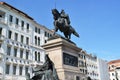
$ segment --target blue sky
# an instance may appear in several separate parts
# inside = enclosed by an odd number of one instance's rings
[[[84,50],[85,50],[89,53],[93,53],[93,54],[98,56],[98,57],[108,61],[118,59],[120,59],[120,35],[119,37],[120,31],[120,0],[1,0],[11,5],[22,11],[26,13],[30,16],[36,21],[40,24],[41,24],[49,28],[49,29],[53,29],[54,28],[53,23],[53,17],[51,13],[51,9],[55,8],[55,4],[58,10],[61,11],[61,9],[64,9],[67,14],[68,12],[71,22],[71,24],[76,30],[80,35],[80,38],[78,38],[73,35],[71,40],[78,44],[76,45]]]

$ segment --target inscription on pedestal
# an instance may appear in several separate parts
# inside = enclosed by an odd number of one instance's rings
[[[75,66],[73,67],[78,67],[78,58],[75,56],[65,53],[63,53],[63,63],[66,65]]]

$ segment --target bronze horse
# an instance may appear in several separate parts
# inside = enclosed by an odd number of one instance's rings
[[[71,37],[71,34],[73,34],[78,37],[79,37],[79,35],[75,30],[70,24],[68,25],[67,23],[66,25],[65,18],[63,18],[59,15],[61,15],[58,11],[57,9],[52,9],[52,13],[54,18],[54,24],[55,28],[54,33],[54,35],[56,31],[57,32],[59,30],[64,33],[64,36],[68,39],[72,38]]]

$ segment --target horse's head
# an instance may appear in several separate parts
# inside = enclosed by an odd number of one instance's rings
[[[60,15],[59,11],[56,9],[52,9],[52,13],[54,17],[55,20],[57,20]]]

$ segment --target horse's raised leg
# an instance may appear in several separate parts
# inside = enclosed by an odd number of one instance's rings
[[[53,35],[56,35],[54,34],[58,31],[58,27],[56,26],[57,22],[55,20],[54,23],[54,27],[55,27]]]

